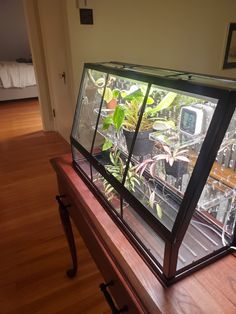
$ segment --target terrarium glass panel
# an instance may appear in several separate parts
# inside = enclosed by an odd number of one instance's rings
[[[118,76],[113,75],[109,75],[105,89],[101,108],[94,110],[94,113],[97,117],[97,131],[95,136],[95,140],[92,152],[92,155],[105,167],[106,171],[110,173],[129,190],[130,188],[124,181],[124,175],[127,164],[127,160],[129,151],[124,133],[124,118],[127,113],[125,110],[126,100],[134,93],[139,93],[141,101],[143,100],[147,89],[147,83],[143,83],[139,81],[133,80]],[[130,122],[135,129],[137,121],[133,120]],[[134,169],[133,173],[134,177],[138,177]],[[132,142],[134,132],[131,136],[131,140]],[[139,108],[136,108],[138,115]],[[135,185],[135,182],[131,183]],[[94,124],[93,128],[95,128]]]
[[[127,174],[125,183],[131,193],[168,229],[172,230],[181,202],[203,143],[217,103],[216,99],[209,99],[173,90],[168,90],[152,84],[141,118],[137,136],[132,151],[132,157]],[[130,116],[126,117],[126,110],[122,127],[127,146],[128,152],[130,150],[134,133],[136,128],[130,122]],[[132,98],[130,97],[123,106],[129,112],[133,106],[139,106],[136,111],[137,119],[141,109],[142,103],[134,93]],[[134,188],[129,184],[133,169],[138,175]]]
[[[225,246],[229,246],[232,244],[234,231],[236,220],[236,162],[236,112],[235,112],[228,127],[218,153],[198,202],[196,209],[180,248],[179,255],[178,268],[194,262],[204,257],[209,254],[214,252]],[[181,257],[185,255],[184,263],[181,263]]]
[[[165,248],[165,242],[142,218],[134,209],[134,208],[126,202],[124,202],[123,207],[122,217],[125,222],[130,229],[134,233],[138,240],[148,253],[152,255],[154,259],[163,267],[164,254]]]
[[[94,135],[94,126],[96,123],[97,116],[93,113],[97,110],[99,110],[101,103],[104,90],[105,84],[107,77],[106,73],[90,69],[85,69],[84,74],[83,80],[82,82],[78,99],[72,132],[72,137],[76,140],[90,153]]]
[[[214,163],[209,176],[198,203],[197,210],[218,229],[220,227],[223,245],[230,243],[234,232],[236,217],[236,205],[235,201],[236,191],[236,112],[235,112],[228,127]]]

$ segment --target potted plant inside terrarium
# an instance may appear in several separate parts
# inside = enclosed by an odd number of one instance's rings
[[[121,105],[117,105],[113,113],[109,114],[105,117],[103,119],[102,127],[103,131],[107,131],[107,130],[112,128],[113,130],[113,135],[114,133],[113,139],[106,137],[102,148],[103,151],[110,149],[113,145],[117,146],[119,141],[120,137],[121,128],[123,123],[125,114],[125,110]]]
[[[159,154],[157,154],[151,158],[145,160],[139,164],[136,170],[141,176],[147,168],[148,166],[151,176],[154,177],[155,175],[156,169],[158,161],[163,160],[164,160],[165,170],[165,171],[167,175],[171,175],[176,178],[182,177],[183,175],[187,173],[188,170],[189,158],[187,157],[188,153],[188,149],[182,149],[176,148],[172,149],[166,145],[162,145],[162,152]]]
[[[144,94],[141,89],[136,86],[133,86],[128,93],[124,91],[121,92],[120,95],[124,103],[117,105],[116,109],[114,113],[106,117],[103,121],[103,129],[106,130],[112,126],[116,126],[117,122],[122,129],[125,137],[128,151],[130,151],[137,124],[139,120],[140,116],[141,108],[144,98]],[[158,113],[164,109],[167,109],[173,102],[177,94],[173,92],[169,92],[157,105],[154,105],[154,101],[152,97],[148,97],[147,100],[140,124],[134,147],[132,152],[134,156],[144,156],[149,154],[153,151],[154,142],[149,139],[149,134],[153,132],[153,124],[159,120],[159,124],[163,125],[167,122],[162,119],[158,117]],[[113,144],[111,142],[108,146],[106,142],[106,147]]]
[[[176,97],[176,93],[170,92],[156,105],[154,105],[154,101],[152,97],[148,97],[139,128],[135,143],[133,150],[133,155],[138,156],[142,156],[146,155],[151,154],[154,145],[153,141],[149,139],[149,135],[153,132],[153,124],[159,119],[161,124],[166,122],[158,118],[158,113],[162,110],[168,108],[172,103]],[[125,115],[123,123],[123,132],[126,139],[127,147],[130,152],[130,150],[135,130],[140,116],[141,106],[143,102],[144,95],[141,89],[137,89],[137,90],[129,94],[124,97],[125,103]]]
[[[103,146],[103,153],[107,154],[106,162],[104,166],[107,172],[111,173],[119,182],[123,181],[126,168],[127,164],[126,165],[126,160],[116,145],[113,144],[110,140],[106,139]],[[104,195],[108,201],[112,204],[115,210],[120,213],[121,203],[123,209],[127,207],[128,203],[122,198],[122,200],[113,185],[108,182],[102,175],[98,174],[97,178],[95,180],[102,184],[102,188]],[[136,165],[130,163],[126,175],[126,179],[124,183],[124,187],[129,191],[135,193],[137,188],[140,184],[140,179],[136,170]]]
[[[98,87],[99,85],[98,92],[102,97],[103,94],[103,99],[105,102],[107,110],[108,109],[114,110],[116,108],[119,96],[120,96],[120,90],[117,88],[113,88],[113,87],[115,83],[115,77],[110,77],[109,81],[107,82],[107,86],[105,87],[105,79],[103,78],[98,79],[95,83]],[[105,88],[105,91],[103,91],[103,90],[104,86]]]
[[[188,152],[188,149],[177,149],[179,148],[170,149],[170,147],[163,145],[164,154],[160,154],[157,158],[156,160],[161,160],[161,159],[165,161],[165,170],[167,175],[171,175],[176,178],[179,178],[186,174],[188,170],[188,164],[190,160],[187,156]]]
[[[106,165],[105,164],[105,169],[113,175],[118,181],[122,182],[126,166],[126,164],[124,160],[123,160],[120,155],[121,153],[116,147],[112,149],[111,150],[109,155],[110,159],[110,163]],[[124,186],[130,191],[136,192],[135,191],[135,186],[140,185],[139,179],[138,175],[136,171],[136,166],[131,165],[128,170],[127,174],[127,178],[125,181]],[[109,201],[115,197],[117,193],[115,189],[109,182],[104,179],[103,186],[104,184],[104,191],[105,195]]]
[[[89,82],[88,80],[88,85],[86,88],[86,94],[90,102],[94,99],[96,93],[96,91],[101,98],[103,95],[103,99],[105,103],[107,109],[114,110],[117,104],[118,99],[120,94],[120,90],[114,87],[116,79],[115,77],[111,76],[109,78],[107,82],[106,81],[105,77],[101,77],[95,78],[90,70],[89,72],[88,70],[88,76]],[[104,90],[105,87],[105,92]]]

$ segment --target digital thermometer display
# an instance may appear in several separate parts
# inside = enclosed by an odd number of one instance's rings
[[[182,113],[181,120],[181,124],[180,126],[181,130],[185,132],[193,135],[194,133],[195,135],[196,124],[197,116],[196,112],[186,109],[184,109]]]
[[[193,135],[198,135],[202,133],[203,125],[203,117],[204,119],[203,111],[202,109],[191,106],[187,106],[189,107],[183,107],[181,108],[180,121],[180,131],[185,134],[188,135],[195,136]]]

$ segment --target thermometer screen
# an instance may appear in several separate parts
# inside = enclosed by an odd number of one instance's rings
[[[181,117],[180,127],[182,131],[186,131],[185,132],[193,135],[194,134],[195,134],[196,123],[197,117],[196,112],[187,109],[183,109]]]

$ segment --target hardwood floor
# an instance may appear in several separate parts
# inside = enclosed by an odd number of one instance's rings
[[[43,132],[40,117],[38,104],[36,100],[22,102],[0,103],[0,238],[0,313],[82,313],[98,314],[103,313],[111,313],[98,287],[103,280],[79,235],[75,230],[78,252],[79,272],[75,279],[68,279],[65,274],[65,270],[70,267],[71,263],[67,245],[59,219],[55,197],[57,191],[56,178],[48,159],[70,151],[69,145],[55,132]]]

